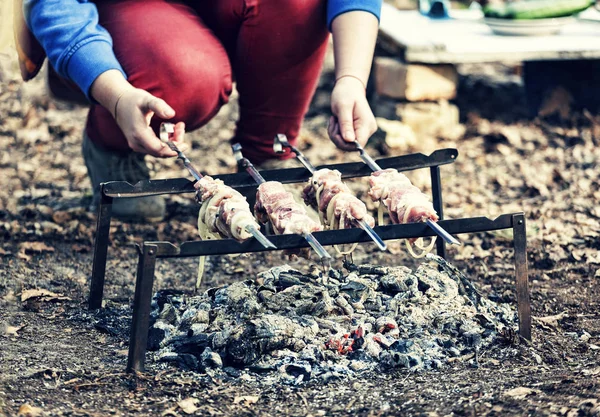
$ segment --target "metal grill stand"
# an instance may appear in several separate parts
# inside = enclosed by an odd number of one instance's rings
[[[415,154],[380,159],[376,161],[383,169],[396,168],[399,172],[425,168],[430,168],[433,205],[440,218],[439,225],[452,234],[472,233],[506,229],[513,229],[514,254],[519,335],[531,341],[531,319],[526,252],[526,231],[524,213],[504,214],[493,220],[486,217],[463,218],[452,220],[443,220],[443,207],[440,166],[453,163],[458,155],[457,149],[441,149],[429,155]],[[169,242],[144,242],[139,248],[139,258],[135,291],[127,371],[143,371],[147,342],[156,260],[160,258],[174,258],[268,251],[254,239],[241,243],[231,239],[205,241],[187,241],[177,246]],[[142,181],[134,185],[124,182],[112,182],[101,184],[101,202],[99,206],[89,301],[89,309],[101,309],[111,220],[112,202],[115,198],[168,194],[195,193],[193,182],[183,178],[175,179]],[[435,236],[434,232],[424,223],[379,226],[373,229],[385,240]],[[347,243],[371,241],[366,232],[359,228],[316,232],[313,234],[322,245],[335,245]],[[267,181],[279,181],[283,183],[303,183],[312,175],[304,168],[292,168],[260,171]],[[247,196],[251,204],[256,186],[253,179],[246,173],[240,173],[214,176]],[[371,175],[371,171],[363,162],[328,165],[317,167],[340,170],[344,179]],[[308,247],[306,240],[300,235],[274,235],[269,237],[279,250]],[[437,239],[437,252],[439,256],[446,258],[445,242],[441,239]]]

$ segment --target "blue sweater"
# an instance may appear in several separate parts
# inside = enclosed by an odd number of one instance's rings
[[[99,23],[99,18],[96,6],[92,2],[85,0],[23,0],[25,21],[44,49],[53,68],[62,76],[75,82],[88,97],[90,88],[95,79],[104,72],[111,69],[117,69],[127,76],[116,58],[112,48],[112,40],[110,35]],[[329,28],[334,18],[343,13],[351,11],[367,11],[379,18],[382,0],[328,0],[327,11],[327,23]]]

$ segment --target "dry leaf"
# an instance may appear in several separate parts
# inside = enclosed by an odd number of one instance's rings
[[[238,404],[242,403],[247,406],[252,405],[257,403],[260,397],[258,396],[238,396],[240,397],[235,397],[233,401],[234,404]]]
[[[27,253],[35,252],[39,253],[46,252],[54,252],[54,248],[48,246],[42,242],[23,242],[20,247],[18,254],[17,253],[18,258],[28,261],[32,259]]]
[[[0,256],[6,255],[8,252],[7,252],[2,248],[0,248]]]
[[[72,246],[72,250],[75,252],[82,253],[86,253],[90,251],[90,247],[86,245],[78,244],[73,244]]]
[[[28,404],[24,404],[19,407],[19,408],[17,416],[30,417],[35,417],[42,416],[43,414],[43,409],[41,408],[32,406]]]
[[[565,311],[561,313],[556,315],[543,317],[533,317],[534,320],[543,325],[553,327],[558,327],[558,322],[568,316],[568,315],[567,311]]]
[[[194,414],[198,409],[195,404],[198,402],[198,399],[190,397],[180,401],[177,403],[184,413],[189,414]]]
[[[34,298],[38,298],[41,302],[70,300],[70,298],[62,295],[54,293],[50,291],[42,289],[30,289],[28,290],[24,290],[21,294],[21,302],[24,302],[28,300]]]
[[[6,325],[4,329],[4,335],[7,336],[18,336],[18,331],[19,331],[25,327],[26,326],[14,326]]]
[[[518,387],[513,389],[512,389],[505,392],[505,395],[512,397],[516,399],[523,399],[528,396],[536,394],[535,390],[525,387]]]

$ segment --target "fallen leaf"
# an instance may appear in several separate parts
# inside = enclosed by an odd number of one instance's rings
[[[78,244],[73,244],[72,246],[72,250],[75,252],[82,253],[86,253],[90,251],[90,247],[86,245]]]
[[[23,242],[20,246],[20,251],[25,253],[28,252],[35,252],[39,253],[46,252],[54,252],[55,248],[48,246],[43,242],[34,241],[32,242]]]
[[[504,394],[508,396],[512,397],[516,399],[523,399],[529,395],[533,395],[537,392],[536,391],[530,388],[524,387],[519,387],[512,389],[505,392]]]
[[[26,326],[14,326],[6,325],[4,329],[4,335],[7,336],[18,336],[18,331],[19,331],[25,327]]]
[[[182,410],[184,413],[189,414],[194,414],[198,409],[195,404],[198,402],[198,399],[190,397],[180,401],[177,404]]]
[[[32,417],[37,417],[42,415],[43,413],[43,409],[41,408],[32,406],[28,404],[24,404],[19,407],[18,413],[17,416]]]
[[[37,298],[42,302],[70,300],[70,298],[44,289],[30,289],[28,290],[24,290],[21,294],[21,302],[24,302],[30,299]]]
[[[234,404],[238,404],[242,403],[247,406],[252,405],[257,403],[260,397],[258,396],[238,396],[240,397],[235,397],[233,401]]]
[[[0,256],[6,255],[8,252],[7,252],[2,248],[0,248]]]
[[[568,313],[569,312],[565,311],[556,315],[555,315],[543,317],[533,317],[534,320],[543,325],[553,327],[557,327],[559,323],[559,321],[563,319],[568,316]]]

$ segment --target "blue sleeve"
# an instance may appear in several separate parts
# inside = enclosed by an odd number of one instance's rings
[[[26,22],[32,32],[44,49],[53,68],[62,76],[75,82],[84,93],[91,99],[89,90],[95,79],[104,72],[111,69],[116,69],[125,74],[112,49],[112,39],[109,33],[99,25],[99,16],[95,4],[85,0],[24,0],[23,5]]]
[[[328,0],[327,9],[327,23],[329,28],[331,28],[331,23],[338,15],[352,11],[364,11],[369,12],[376,16],[379,21],[380,13],[381,15],[382,0]]]

